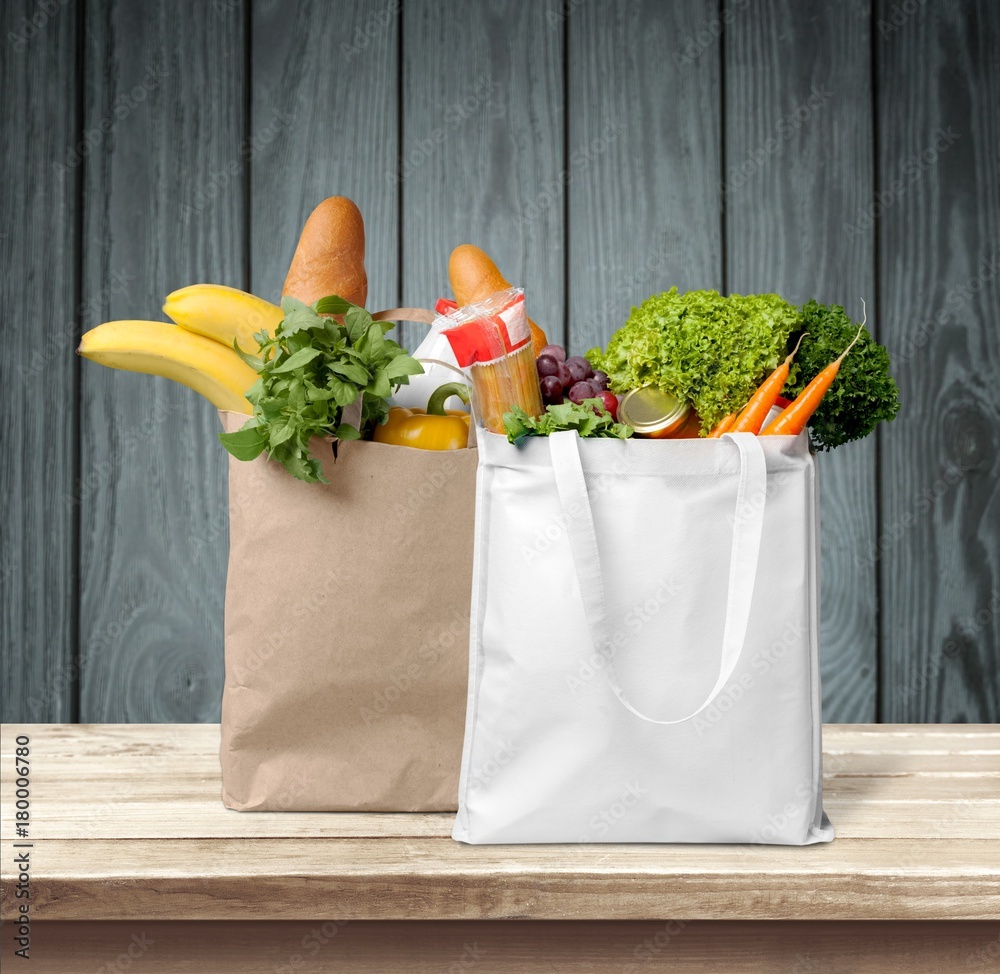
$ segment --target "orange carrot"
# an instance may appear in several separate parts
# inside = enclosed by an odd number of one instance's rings
[[[784,360],[759,387],[741,412],[731,427],[730,432],[748,432],[757,434],[782,390],[788,378],[791,363],[803,339],[807,333],[803,333],[795,347]]]
[[[760,435],[797,435],[803,430],[838,374],[842,362],[850,350],[858,340],[864,327],[863,322],[855,337],[841,355],[814,377],[793,402],[788,406],[762,431]]]
[[[718,438],[728,431],[735,421],[738,414],[734,412],[724,417],[709,433],[707,438]]]

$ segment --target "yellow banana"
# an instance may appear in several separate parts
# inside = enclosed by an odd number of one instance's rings
[[[108,367],[162,376],[186,385],[210,400],[218,409],[250,414],[253,409],[243,394],[257,381],[258,374],[241,360],[235,351],[209,339],[165,322],[133,320],[120,320],[101,324],[83,335],[78,351],[81,356]]]
[[[186,330],[214,339],[231,349],[235,339],[242,350],[255,355],[259,352],[259,345],[253,337],[255,333],[266,330],[273,336],[277,325],[285,316],[279,307],[253,295],[228,286],[209,284],[195,284],[175,291],[167,296],[163,309],[169,318]]]

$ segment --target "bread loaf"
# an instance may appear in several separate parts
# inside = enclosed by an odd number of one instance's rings
[[[346,197],[330,197],[316,207],[305,223],[282,290],[283,296],[292,296],[310,305],[323,296],[337,295],[357,305],[364,306],[367,298],[367,279],[364,265],[365,241],[363,218],[357,206]]]
[[[457,305],[463,306],[481,301],[495,292],[509,288],[511,284],[505,279],[493,261],[485,252],[471,244],[461,244],[453,250],[449,260],[449,277]],[[536,323],[529,318],[534,353],[536,357],[548,343],[545,333]]]

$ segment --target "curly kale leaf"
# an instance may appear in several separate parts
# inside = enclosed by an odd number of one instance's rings
[[[886,349],[875,341],[867,329],[863,329],[860,337],[842,363],[838,374],[809,421],[810,438],[818,449],[826,450],[867,436],[879,422],[893,420],[900,408],[897,385],[889,372],[889,357]],[[820,304],[812,299],[801,308],[802,324],[799,332],[791,337],[790,344],[794,344],[802,330],[807,333],[797,354],[798,372],[786,387],[785,395],[790,398],[796,395],[820,372],[840,355],[857,333],[857,327],[841,306]]]

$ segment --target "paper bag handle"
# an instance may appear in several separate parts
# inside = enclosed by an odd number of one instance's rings
[[[685,717],[672,720],[658,720],[643,714],[629,702],[620,684],[616,669],[615,650],[608,621],[599,552],[588,491],[579,453],[579,437],[576,431],[560,431],[549,436],[552,464],[585,613],[595,650],[607,658],[606,674],[617,699],[634,715],[652,724],[673,725],[689,721],[707,708],[718,696],[734,672],[742,652],[747,632],[760,550],[766,493],[766,463],[762,447],[757,437],[748,433],[727,434],[722,438],[734,443],[740,454],[740,470],[737,492],[726,613],[719,673],[714,686],[701,706]]]
[[[371,317],[375,321],[407,321],[426,324],[433,324],[437,316],[434,312],[420,308],[401,307],[387,309],[373,313]]]

